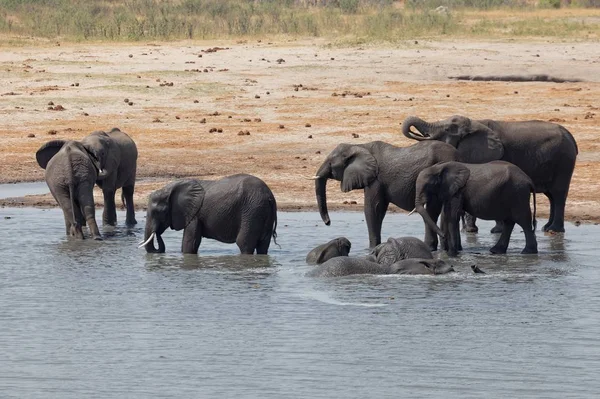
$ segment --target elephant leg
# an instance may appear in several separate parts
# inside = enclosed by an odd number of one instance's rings
[[[138,223],[135,218],[135,211],[133,199],[134,189],[134,184],[129,186],[125,186],[122,188],[123,196],[125,201],[126,211],[126,226],[133,226]]]
[[[552,219],[548,226],[544,226],[544,231],[559,232],[564,232],[564,213],[568,192],[563,190],[564,191],[553,191],[551,195],[553,199],[554,207],[551,206]]]
[[[115,190],[110,188],[105,187],[103,190],[104,203],[103,220],[103,225],[108,225],[115,226],[117,223],[116,207],[115,200]]]
[[[496,225],[490,230],[490,233],[494,234],[498,233],[502,233],[504,228],[504,222],[502,221],[496,221]]]
[[[95,240],[102,240],[102,239],[95,217],[95,206],[92,191],[93,193],[93,187],[87,187],[82,184],[79,188],[78,200],[79,204],[79,208],[78,212],[82,215],[82,219],[85,219],[89,227],[90,233]]]
[[[547,223],[542,227],[542,231],[546,232],[553,223],[554,219],[555,209],[555,204],[554,199],[552,195],[553,194],[549,192],[545,193],[545,194],[549,201],[550,205],[549,218]]]
[[[200,223],[199,221],[192,221],[184,230],[181,251],[185,254],[197,254],[200,246],[202,237]]]
[[[265,255],[269,252],[268,251],[271,241],[271,237],[268,237],[268,239],[260,240],[256,248],[256,253],[260,255]]]
[[[502,254],[506,253],[510,239],[511,234],[515,224],[512,220],[504,220],[504,227],[500,237],[497,243],[490,250],[491,253],[498,254]]]
[[[476,225],[476,217],[473,216],[467,213],[464,214],[465,225],[463,229],[465,232],[476,233],[478,232],[478,228]]]
[[[432,252],[438,250],[438,236],[434,230],[425,225],[425,234],[424,241]],[[435,203],[435,201],[431,201],[427,206],[426,211],[434,222],[437,223],[442,207],[441,205]],[[451,216],[449,215],[445,215],[444,218],[445,219]],[[447,221],[443,223],[449,223]]]
[[[364,191],[364,212],[369,234],[369,244],[370,248],[373,248],[381,243],[381,232],[383,220],[386,214],[390,202],[385,197],[385,195],[379,183],[375,182],[370,186],[366,187]]]

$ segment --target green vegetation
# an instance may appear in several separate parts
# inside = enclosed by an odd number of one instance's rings
[[[390,41],[427,36],[483,34],[498,35],[516,35],[535,34],[555,36],[577,36],[581,30],[588,36],[599,32],[598,22],[587,24],[581,29],[581,23],[569,23],[567,18],[556,17],[550,24],[547,19],[532,20],[524,12],[522,17],[509,21],[466,18],[467,11],[474,8],[481,9],[513,8],[532,9],[531,3],[524,0],[407,0],[403,7],[391,0],[91,0],[0,0],[0,33],[77,40],[104,40],[117,41],[227,38],[279,34],[297,36],[351,37],[372,41]],[[561,7],[561,0],[540,0],[540,7],[552,8]],[[600,6],[600,0],[572,0],[580,6]],[[440,4],[449,8],[442,10],[435,10]],[[542,25],[553,25],[551,29]]]

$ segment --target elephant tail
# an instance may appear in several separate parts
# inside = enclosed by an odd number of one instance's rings
[[[69,169],[69,179],[68,184],[69,190],[69,194],[71,205],[72,216],[74,225],[77,231],[80,227],[80,223],[76,216],[75,207],[76,207],[75,194],[75,181],[74,177],[73,168],[74,163],[72,157],[71,149],[68,145],[65,149],[66,150]]]
[[[533,208],[532,223],[533,231],[535,231],[537,227],[536,212],[536,194],[535,189],[532,184],[531,191],[533,195]]]
[[[281,249],[281,247],[277,242],[276,240],[277,236],[276,227],[277,229],[277,205],[274,196],[271,197],[269,201],[271,204],[272,210],[273,216],[274,214],[273,224],[272,237],[275,244],[276,245]]]
[[[121,197],[122,205],[125,210],[126,207],[125,202],[125,198],[122,188],[121,190]]]

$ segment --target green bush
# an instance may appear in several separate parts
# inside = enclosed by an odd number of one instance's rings
[[[538,2],[539,7],[544,8],[553,8],[557,9],[561,7],[561,0],[539,0],[539,4]]]

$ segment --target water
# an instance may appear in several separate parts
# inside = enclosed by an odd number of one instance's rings
[[[0,199],[25,196],[28,195],[32,195],[45,194],[50,192],[48,187],[45,181],[40,182],[32,182],[13,184],[0,184]]]
[[[144,213],[138,213],[139,227],[127,231],[123,226],[106,232],[104,242],[67,240],[61,210],[0,209],[0,386],[1,398],[284,398],[367,398],[596,397],[600,391],[600,277],[598,266],[600,226],[568,224],[565,238],[538,235],[540,255],[519,255],[525,240],[517,227],[507,257],[486,254],[494,239],[488,232],[493,223],[480,222],[481,234],[463,237],[465,252],[454,262],[457,273],[440,276],[354,276],[335,279],[307,278],[304,257],[312,247],[343,234],[353,242],[352,255],[366,253],[367,235],[362,213],[332,213],[332,227],[324,226],[316,213],[279,213],[279,249],[273,244],[269,256],[239,256],[237,247],[204,239],[199,256],[178,254],[182,232],[165,233],[167,253],[149,255],[135,247],[143,236]],[[422,235],[422,223],[418,215],[389,214],[384,223],[384,236]],[[487,274],[473,275],[468,266],[476,262]]]

